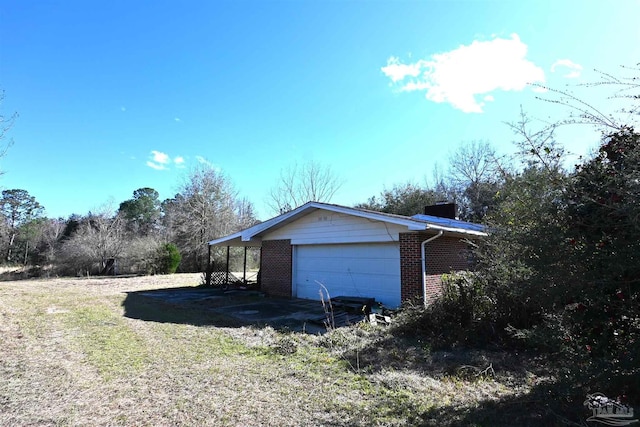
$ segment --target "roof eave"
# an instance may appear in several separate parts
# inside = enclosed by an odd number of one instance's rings
[[[231,246],[235,247],[252,246],[258,247],[262,245],[262,240],[258,238],[248,239],[236,234],[235,235],[227,236],[223,238],[215,239],[208,242],[208,246]]]
[[[487,233],[475,230],[471,230],[456,228],[446,227],[435,225],[428,225],[426,230],[442,231],[448,234],[460,235],[478,237],[486,237]]]

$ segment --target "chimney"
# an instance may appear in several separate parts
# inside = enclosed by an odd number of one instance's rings
[[[439,217],[452,219],[456,219],[457,212],[457,208],[455,203],[438,203],[434,205],[425,206],[424,210],[424,214],[427,215]]]

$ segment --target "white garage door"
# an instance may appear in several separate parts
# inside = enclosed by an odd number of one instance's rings
[[[319,300],[321,284],[327,288],[331,297],[344,296],[372,297],[388,307],[396,307],[400,305],[400,261],[398,244],[392,243],[382,244],[349,244],[296,246],[294,258],[293,295],[299,298]]]

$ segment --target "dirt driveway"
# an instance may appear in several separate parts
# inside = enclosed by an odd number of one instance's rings
[[[145,317],[133,311],[138,305],[134,303],[141,298],[152,300],[175,307],[203,310],[229,318],[229,322],[239,325],[268,325],[276,329],[288,330],[300,332],[321,333],[327,331],[322,322],[325,317],[324,309],[319,301],[268,297],[258,291],[234,290],[225,291],[215,288],[204,288],[183,287],[129,292],[124,304],[126,316],[140,318]]]

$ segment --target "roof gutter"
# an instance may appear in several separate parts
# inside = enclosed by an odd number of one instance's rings
[[[441,230],[436,235],[429,238],[421,243],[421,256],[422,278],[423,302],[424,306],[427,307],[427,294],[426,271],[426,244],[442,236],[445,231]]]

